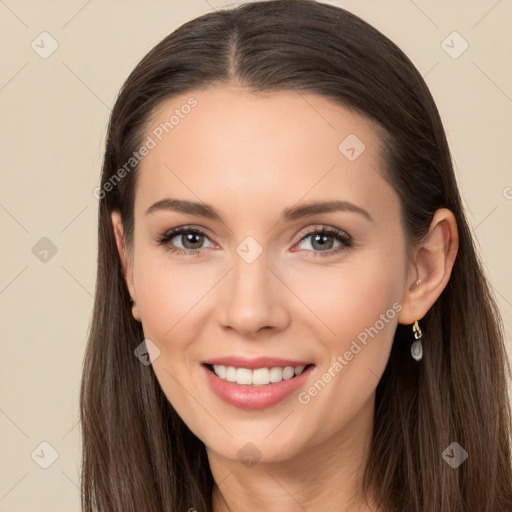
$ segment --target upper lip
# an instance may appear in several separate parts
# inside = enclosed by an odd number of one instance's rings
[[[307,366],[308,364],[312,364],[311,361],[297,360],[290,360],[274,357],[264,356],[260,356],[253,358],[247,358],[236,356],[226,356],[222,357],[214,358],[203,361],[203,364],[214,365],[232,366],[238,368],[256,369],[260,368],[285,367],[292,367]]]

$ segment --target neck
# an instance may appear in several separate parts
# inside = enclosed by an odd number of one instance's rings
[[[308,447],[286,460],[275,462],[265,462],[264,457],[254,465],[247,465],[242,462],[224,458],[207,448],[210,467],[215,481],[212,496],[213,512],[254,512],[264,510],[268,512],[323,512],[334,510],[341,512],[377,512],[370,498],[368,504],[358,498],[361,482],[372,434],[374,405],[373,396],[342,431],[333,433],[330,437]]]

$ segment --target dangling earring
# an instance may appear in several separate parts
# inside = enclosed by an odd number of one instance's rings
[[[423,351],[421,341],[422,336],[422,332],[418,324],[418,320],[416,320],[413,325],[412,329],[413,329],[415,341],[411,344],[411,354],[413,358],[417,361],[421,360],[423,356]]]

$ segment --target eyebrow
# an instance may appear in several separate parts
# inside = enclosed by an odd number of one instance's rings
[[[289,208],[283,211],[281,217],[281,221],[289,221],[315,214],[342,211],[352,212],[360,214],[373,223],[371,215],[364,209],[348,201],[333,200],[322,202],[312,202]],[[208,204],[169,198],[157,201],[146,210],[146,215],[163,210],[174,211],[192,215],[199,216],[215,220],[222,221],[221,217],[217,211],[213,207]]]

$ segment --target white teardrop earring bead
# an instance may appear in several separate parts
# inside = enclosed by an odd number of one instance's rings
[[[412,343],[411,348],[411,354],[413,358],[417,361],[421,360],[423,356],[423,351],[422,344],[420,340],[416,340]]]

